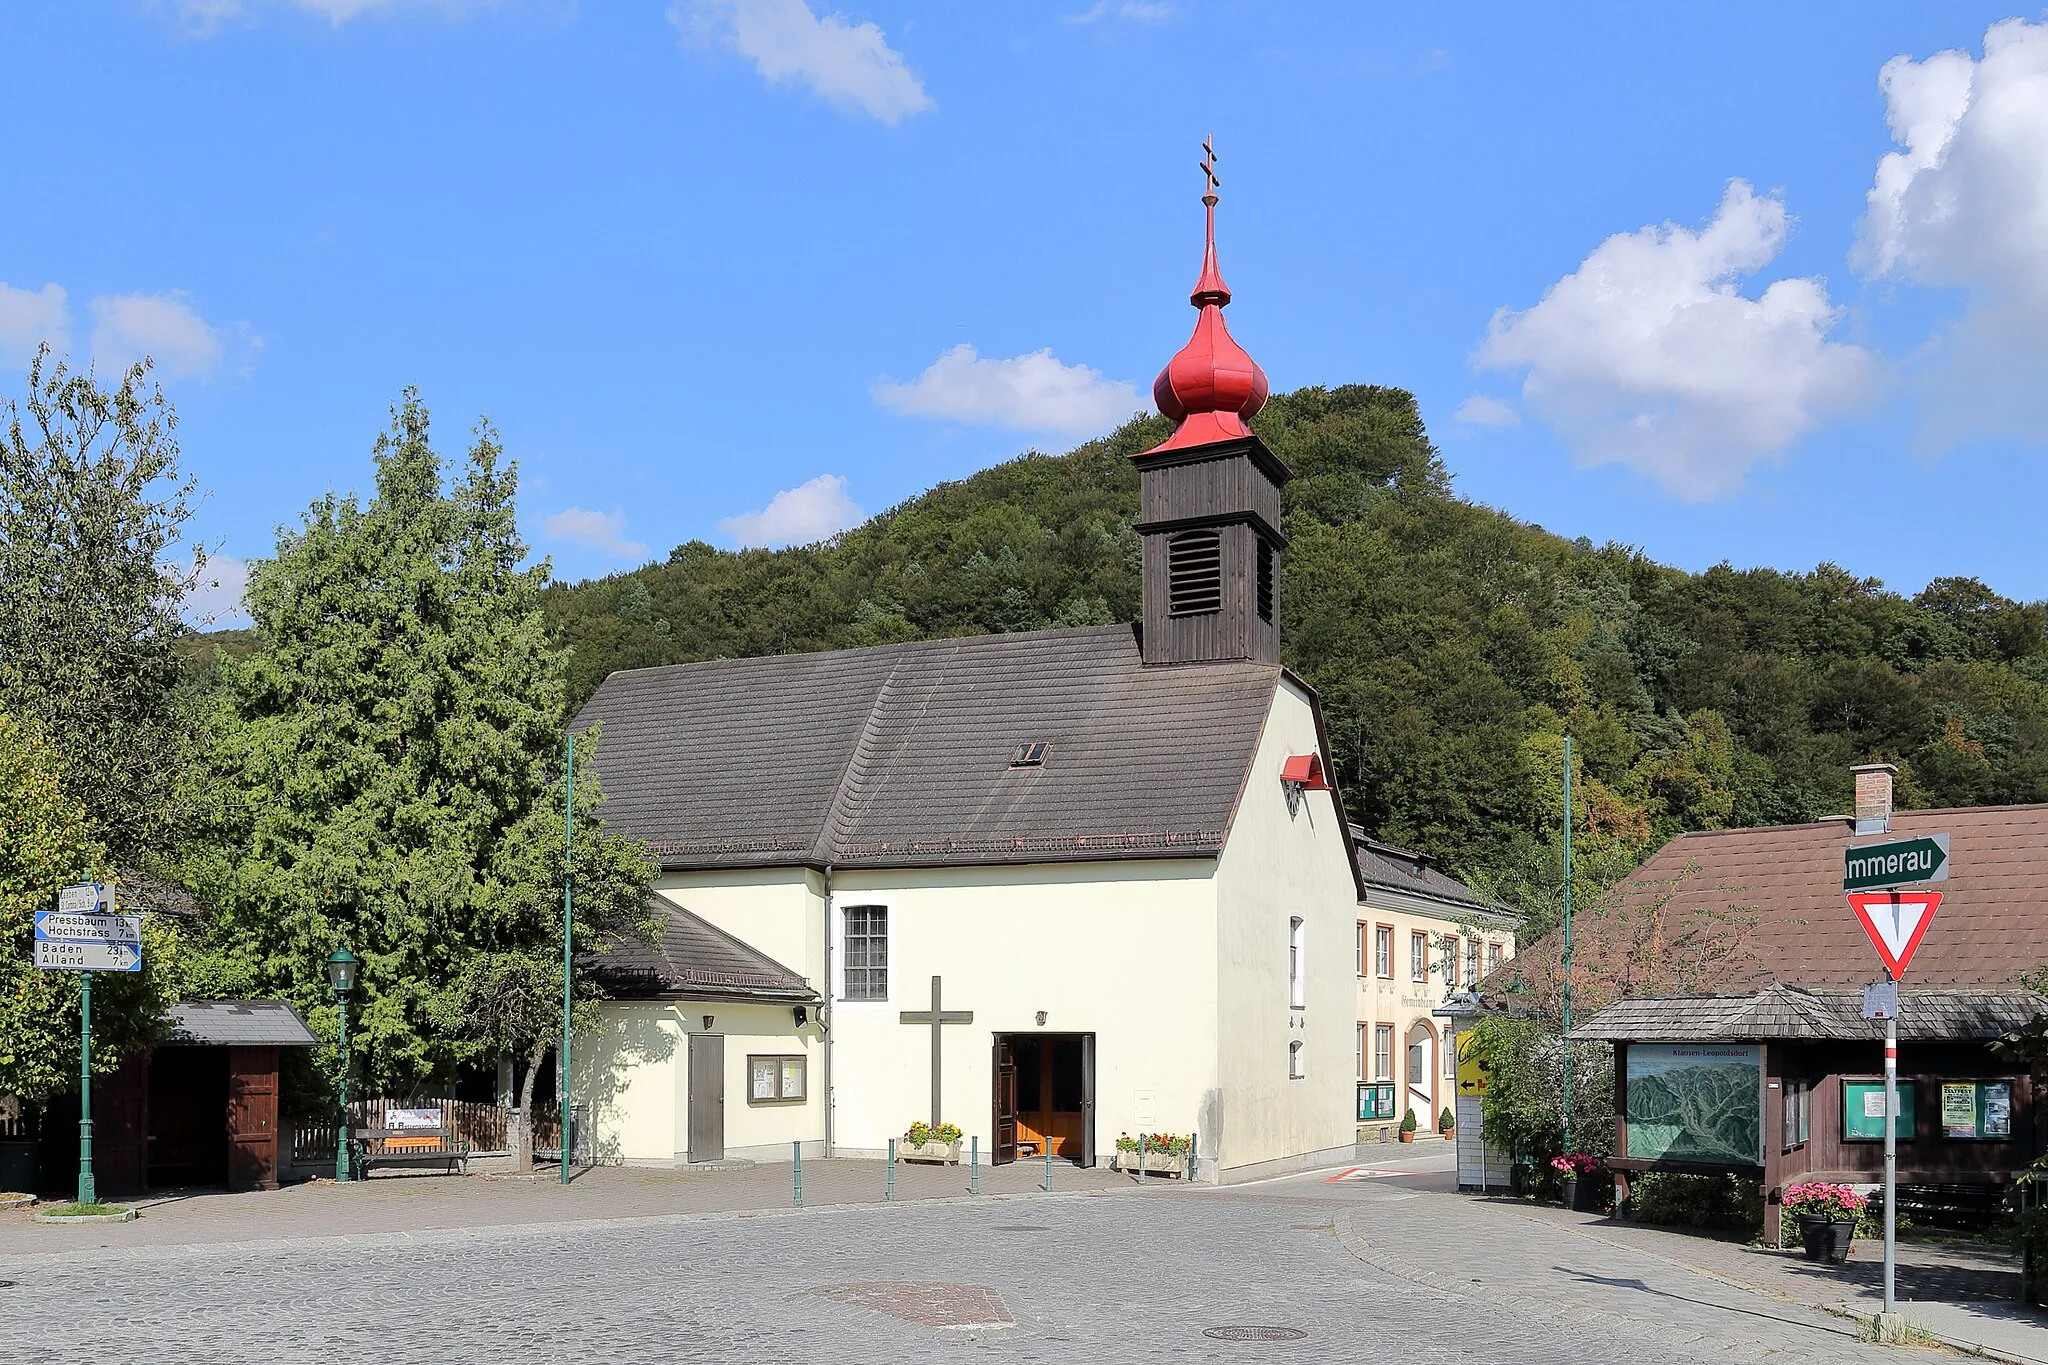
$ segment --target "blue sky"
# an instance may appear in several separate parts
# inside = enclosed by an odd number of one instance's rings
[[[402,385],[419,385],[451,453],[480,413],[494,420],[524,472],[523,525],[566,578],[618,571],[694,536],[727,545],[809,538],[1030,447],[1058,451],[1128,415],[1189,329],[1200,242],[1198,141],[1214,133],[1223,183],[1219,233],[1234,332],[1280,387],[1374,381],[1413,389],[1462,493],[1569,535],[1627,541],[1681,566],[1840,563],[1911,592],[1939,573],[1976,574],[2011,596],[2048,598],[2048,561],[2036,553],[2048,391],[2048,22],[2005,6],[1903,4],[1435,6],[1150,0],[1001,5],[810,0],[84,0],[6,8],[0,115],[16,133],[9,211],[0,217],[0,391],[14,392],[37,337],[104,365],[148,351],[179,408],[186,463],[206,491],[197,531],[230,560],[267,554],[274,530],[326,489],[367,487],[370,445]]]

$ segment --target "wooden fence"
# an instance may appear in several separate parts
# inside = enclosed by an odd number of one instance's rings
[[[506,1151],[506,1110],[492,1102],[421,1098],[371,1098],[350,1104],[351,1125],[356,1128],[383,1128],[388,1109],[417,1108],[440,1108],[444,1122],[455,1142],[467,1143],[472,1152]],[[331,1164],[335,1158],[337,1123],[331,1116],[293,1118],[288,1124],[292,1165]]]

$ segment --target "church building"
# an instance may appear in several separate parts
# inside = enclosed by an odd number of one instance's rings
[[[662,943],[609,955],[605,1032],[578,1047],[575,1084],[599,1159],[667,1163],[812,1155],[878,1156],[915,1121],[957,1124],[991,1163],[1050,1155],[1087,1166],[1112,1159],[1120,1135],[1196,1135],[1198,1179],[1237,1181],[1350,1158],[1354,1142],[1356,992],[1352,940],[1364,891],[1314,692],[1280,664],[1281,490],[1290,473],[1246,424],[1267,399],[1267,377],[1230,335],[1221,312],[1231,298],[1216,262],[1213,182],[1194,333],[1155,382],[1155,402],[1178,425],[1166,442],[1135,457],[1141,476],[1142,620],[1134,625],[1048,630],[630,670],[610,675],[579,714],[577,729],[598,725],[607,827],[645,839],[658,864]]]

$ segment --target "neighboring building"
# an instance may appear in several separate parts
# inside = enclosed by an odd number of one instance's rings
[[[1201,1176],[1231,1180],[1346,1159],[1354,1152],[1350,933],[1361,884],[1313,692],[1279,664],[1280,488],[1290,474],[1244,423],[1264,403],[1267,379],[1224,328],[1212,196],[1195,334],[1154,386],[1174,435],[1139,456],[1143,624],[965,638],[614,673],[583,708],[577,728],[598,724],[608,827],[647,839],[683,941],[649,969],[641,998],[609,1004],[610,1037],[578,1053],[577,1098],[590,1104],[596,1149],[626,1161],[785,1155],[793,1142],[828,1153],[878,1155],[916,1119],[957,1123],[996,1164],[1046,1152],[1087,1165],[1108,1158],[1120,1133],[1197,1132]],[[713,930],[783,992],[771,1007],[720,980],[678,990]],[[757,1096],[755,1063],[742,1057],[802,1059],[802,1096]],[[798,981],[821,998],[815,1011],[793,1001]]]
[[[1884,1024],[1863,1018],[1862,987],[1887,975],[1842,891],[1846,848],[1881,837],[1949,833],[1949,879],[1930,886],[1944,897],[1903,979],[1898,1025],[1901,1102],[1898,1168],[1902,1202],[1935,1198],[1994,1206],[2014,1175],[2042,1153],[2041,1121],[2028,1071],[1989,1045],[2048,1009],[2020,979],[2048,963],[2048,806],[1892,812],[1889,766],[1858,768],[1859,815],[1800,825],[1703,832],[1674,838],[1625,885],[1611,914],[1581,919],[1574,954],[1600,977],[1613,977],[1627,940],[1642,943],[1655,915],[1657,952],[1690,981],[1680,989],[1642,989],[1602,1010],[1574,1032],[1615,1045],[1618,1191],[1632,1173],[1649,1170],[1731,1170],[1756,1174],[1766,1192],[1766,1240],[1777,1238],[1782,1190],[1804,1179],[1872,1186],[1882,1179]],[[1525,971],[1554,955],[1548,939],[1523,956]]]
[[[1357,984],[1356,1074],[1360,1084],[1356,1118],[1360,1140],[1391,1140],[1406,1112],[1414,1110],[1421,1135],[1434,1136],[1442,1110],[1455,1107],[1455,1053],[1435,1015],[1451,992],[1464,989],[1514,956],[1516,918],[1488,907],[1475,891],[1443,872],[1433,857],[1368,838],[1354,827],[1355,857],[1361,885],[1353,953]]]

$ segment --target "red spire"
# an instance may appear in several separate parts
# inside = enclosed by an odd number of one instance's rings
[[[1267,375],[1231,337],[1220,310],[1232,300],[1217,263],[1214,234],[1214,210],[1218,201],[1213,148],[1204,140],[1206,235],[1203,269],[1189,300],[1200,312],[1192,336],[1155,379],[1154,397],[1160,413],[1177,421],[1176,430],[1155,451],[1179,449],[1249,436],[1248,421],[1261,409],[1268,395]]]

